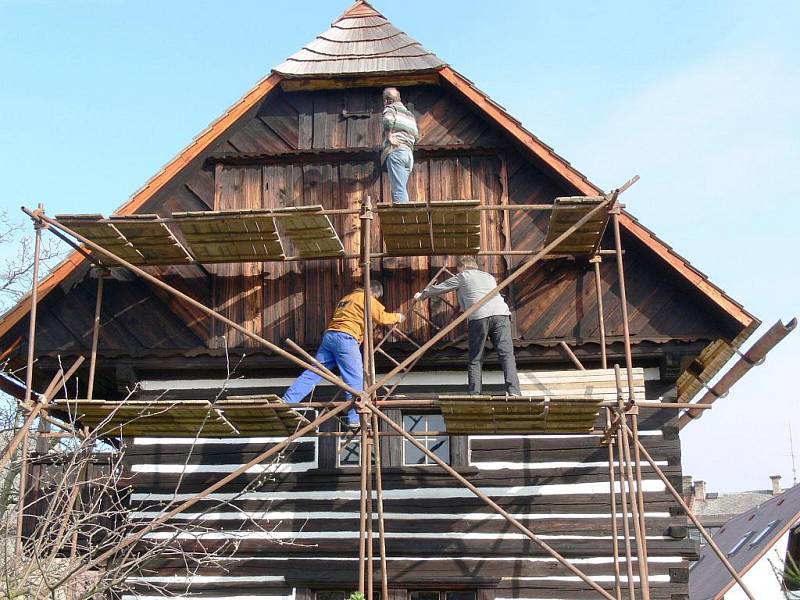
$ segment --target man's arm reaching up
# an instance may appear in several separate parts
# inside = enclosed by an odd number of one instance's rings
[[[431,285],[414,295],[414,300],[418,301],[429,297],[438,296],[448,292],[457,290],[461,284],[461,278],[457,274],[440,283]]]
[[[405,316],[400,313],[387,312],[382,304],[376,299],[372,297],[371,304],[371,309],[373,322],[384,326],[393,325],[397,323],[401,323],[405,320]]]

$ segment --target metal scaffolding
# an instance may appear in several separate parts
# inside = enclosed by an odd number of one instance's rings
[[[318,415],[278,443],[195,495],[158,516],[113,547],[88,560],[76,575],[99,566],[110,557],[131,546],[158,527],[306,435],[320,435],[319,426],[355,405],[360,418],[360,513],[358,590],[369,600],[373,600],[374,582],[373,552],[377,541],[382,598],[387,598],[391,575],[387,566],[384,520],[381,451],[381,438],[386,435],[399,435],[604,599],[635,600],[637,591],[643,600],[650,600],[644,490],[642,484],[642,459],[648,464],[705,538],[750,599],[755,600],[737,572],[691,512],[639,439],[639,408],[653,408],[677,410],[691,409],[688,415],[710,408],[710,403],[655,402],[636,400],[619,219],[621,207],[618,196],[639,178],[604,196],[594,207],[536,251],[477,252],[481,255],[518,256],[523,261],[486,296],[441,328],[402,361],[393,361],[394,367],[378,379],[375,372],[375,347],[371,314],[371,293],[365,293],[365,338],[363,343],[364,391],[355,390],[290,339],[287,344],[289,352],[180,291],[59,221],[46,215],[42,207],[33,210],[22,208],[33,220],[36,235],[25,397],[22,407],[27,413],[26,424],[4,450],[1,465],[8,462],[38,415],[49,418],[48,407],[61,383],[71,377],[83,361],[81,357],[67,372],[58,374],[45,392],[37,397],[32,391],[40,240],[43,228],[68,241],[95,263],[121,265],[147,282],[186,303],[296,365],[313,372],[353,398],[338,402],[311,402],[303,405],[320,410]],[[600,238],[590,259],[594,269],[601,340],[601,365],[608,368],[599,265],[602,256],[615,256],[622,313],[625,365],[615,365],[617,399],[598,404],[605,420],[602,442],[608,449],[608,473],[614,560],[614,587],[607,590],[425,446],[381,409],[442,406],[437,398],[393,397],[392,379],[411,370],[421,357],[489,300],[543,260],[558,255],[556,249],[593,218],[605,211],[613,233],[614,249],[600,250]],[[371,262],[385,253],[371,252],[374,212],[370,197],[365,198],[359,210],[327,210],[316,214],[358,214],[361,222],[360,254],[331,257],[337,260],[359,260],[363,271],[363,290],[370,290]],[[92,401],[103,290],[102,275],[98,280],[87,401]],[[553,205],[526,205],[480,206],[469,209],[479,211],[552,211]],[[567,354],[579,370],[584,368],[567,346]],[[624,548],[625,572],[620,571],[620,545]],[[28,461],[23,450],[23,466]]]

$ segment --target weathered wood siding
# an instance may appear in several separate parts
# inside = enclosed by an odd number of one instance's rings
[[[210,529],[201,542],[211,548],[236,539],[239,547],[225,563],[227,572],[206,569],[191,590],[216,595],[231,595],[234,588],[243,594],[281,594],[280,589],[351,587],[357,578],[359,483],[358,467],[334,468],[317,443],[328,438],[306,438],[285,458],[273,476],[265,477],[262,469],[243,475],[172,522],[195,518]],[[384,447],[384,478],[387,543],[391,585],[398,588],[447,589],[456,586],[491,589],[497,598],[594,598],[572,575],[460,485],[434,467],[402,467],[390,441]],[[611,590],[613,575],[607,451],[593,435],[515,436],[505,435],[468,438],[469,451],[459,468],[474,483],[554,547]],[[189,453],[191,440],[139,439],[128,442],[127,461],[134,474],[133,507],[142,519],[155,517],[167,501],[183,498],[201,490],[278,441],[266,438],[220,441],[208,440]],[[671,527],[685,525],[685,518],[649,467],[643,467],[652,597],[671,599],[686,591],[686,559],[695,553],[691,540],[673,538]],[[681,481],[680,445],[673,411],[657,411],[643,410],[640,425],[643,442],[674,483]],[[187,575],[177,561],[163,561],[153,565],[159,577]],[[188,535],[180,542],[191,547],[199,541]]]
[[[285,206],[318,203],[331,208],[356,207],[367,193],[377,202],[387,198],[387,179],[375,158],[364,158],[363,148],[376,148],[380,142],[380,89],[360,89],[311,92],[273,92],[148,202],[140,211],[161,213],[219,208]],[[402,89],[404,99],[417,115],[422,137],[410,188],[412,196],[434,200],[478,198],[485,204],[550,202],[555,196],[575,193],[563,184],[558,184],[493,125],[465,105],[455,93],[436,86],[418,86]],[[276,343],[287,336],[311,349],[317,344],[337,296],[356,286],[361,278],[357,261],[318,261],[306,263],[151,268],[154,274]],[[106,286],[99,350],[100,369],[110,366],[105,357],[125,355],[136,358],[175,354],[194,355],[220,346],[224,334],[230,347],[250,346],[250,341],[213,323],[207,316],[145,283],[109,281]],[[733,336],[737,328],[646,249],[624,235],[633,341],[707,340]],[[583,261],[551,261],[532,270],[507,292],[515,310],[517,338],[533,343],[564,339],[579,344],[599,339],[592,271]],[[83,268],[61,290],[46,297],[37,325],[37,352],[44,356],[86,354],[90,345],[96,284]],[[542,245],[548,213],[510,213],[507,240],[502,215],[488,211],[483,218],[483,249],[532,250]],[[379,262],[389,310],[405,310],[410,298],[446,259],[418,257]],[[607,331],[612,341],[621,334],[621,314],[613,261],[604,261],[602,271]],[[357,216],[337,216],[333,222],[349,253],[359,248],[359,225]],[[440,325],[453,317],[452,310],[438,300],[422,304],[424,313]],[[414,317],[407,328],[418,341],[430,337],[430,328],[422,318]],[[499,276],[508,271],[504,260],[491,257],[484,264]],[[250,155],[247,164],[219,164],[218,157]],[[301,151],[307,154],[281,157],[279,165],[262,156]],[[25,336],[26,322],[21,322],[8,339]],[[374,250],[380,250],[377,218]],[[348,159],[347,150],[361,152]]]
[[[226,316],[268,339],[279,340],[287,336],[306,347],[317,344],[331,315],[336,299],[361,284],[361,269],[357,259],[213,266],[208,268],[215,276],[214,305]],[[274,208],[317,203],[335,209],[358,209],[365,195],[371,195],[375,203],[388,198],[386,176],[377,161],[309,162],[303,165],[225,166],[217,170],[218,186],[216,209],[245,208]],[[468,156],[421,159],[415,166],[412,194],[434,200],[479,198],[488,205],[499,205],[502,192],[499,179],[500,161],[496,157]],[[383,281],[386,292],[384,302],[390,310],[408,312],[413,294],[423,288],[443,264],[455,271],[454,257],[414,257],[376,261],[377,278]],[[332,215],[333,226],[341,237],[346,253],[358,255],[360,248],[360,222],[358,215]],[[481,242],[481,248],[500,250],[504,242],[497,215],[484,213]],[[443,303],[434,301],[430,315],[426,302],[422,307],[423,315],[440,326],[453,318],[453,311]],[[253,342],[237,332],[216,326],[215,335],[226,335],[230,346],[252,346]],[[415,316],[407,331],[421,341],[431,334],[424,318]],[[482,263],[500,278],[505,272],[501,257],[487,257]],[[381,252],[380,218],[373,220],[373,252]]]

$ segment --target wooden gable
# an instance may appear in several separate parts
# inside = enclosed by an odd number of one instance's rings
[[[388,199],[388,181],[379,161],[381,89],[369,88],[289,92],[276,89],[192,164],[138,210],[168,216],[173,212],[249,208],[274,208],[319,204],[327,208],[357,208],[368,194],[374,204]],[[409,188],[411,197],[430,201],[478,199],[483,205],[544,203],[575,191],[531,162],[501,130],[444,86],[418,85],[402,88],[404,101],[417,114],[421,135]],[[275,343],[287,337],[309,348],[317,344],[333,309],[333,299],[360,284],[360,268],[357,260],[321,260],[308,262],[262,263],[151,268],[175,285]],[[142,355],[150,350],[220,348],[224,336],[229,347],[250,346],[250,341],[139,282],[111,282],[107,287],[104,326],[118,335],[101,335],[100,351],[116,353],[121,347]],[[666,270],[640,245],[626,235],[630,301],[634,308],[634,335],[638,340],[701,339],[734,336],[737,327]],[[562,260],[542,264],[509,293],[516,310],[518,339],[535,343],[558,338],[578,343],[598,340],[596,308],[587,262]],[[47,299],[55,308],[41,317],[42,340],[36,342],[41,353],[86,352],[90,339],[93,281],[83,280],[68,292]],[[549,217],[548,212],[486,212],[482,213],[481,250],[533,250],[541,246]],[[408,310],[411,296],[425,285],[438,268],[453,261],[442,257],[417,257],[377,261],[386,290],[385,304],[392,310]],[[432,335],[428,319],[438,326],[453,318],[453,309],[435,301],[412,320],[408,332],[419,341]],[[602,268],[608,331],[611,336],[620,334],[615,270],[610,262]],[[334,215],[333,224],[349,254],[358,253],[360,229],[358,215]],[[485,267],[500,277],[523,258],[481,257]],[[143,342],[134,321],[168,335]],[[75,305],[77,294],[84,309],[66,314],[60,305]],[[380,252],[379,218],[373,251]],[[141,290],[151,290],[145,302]]]
[[[320,72],[310,79],[287,68],[264,79],[133,196],[118,213],[170,215],[174,212],[321,205],[327,208],[357,208],[367,194],[375,205],[388,198],[387,179],[379,164],[381,90],[386,84],[400,87],[405,102],[417,115],[421,135],[409,188],[412,198],[435,201],[476,199],[484,205],[550,203],[556,196],[597,194],[599,190],[468,81],[420,46],[415,50],[424,62],[409,70],[402,68],[408,58],[400,43],[392,67],[379,72]],[[156,276],[277,344],[286,336],[311,349],[318,343],[336,298],[360,282],[358,260],[323,260],[303,262],[148,267]],[[718,340],[742,342],[759,322],[626,213],[622,220],[635,344],[657,346],[669,340],[692,344],[691,354]],[[108,281],[99,351],[102,360],[207,356],[214,363],[223,346],[251,348],[248,339],[213,322],[206,315],[142,282]],[[540,264],[507,292],[515,311],[517,339],[524,348],[549,348],[560,341],[570,342],[589,361],[597,355],[598,327],[589,264],[562,260]],[[87,262],[76,253],[42,282],[37,351],[45,366],[48,357],[88,353],[96,282],[88,278]],[[549,213],[486,211],[481,216],[481,249],[490,252],[536,250],[544,240]],[[410,298],[451,258],[415,257],[376,261],[386,290],[385,303],[390,310],[408,310]],[[333,36],[342,54],[328,66],[335,71],[361,58],[381,60],[374,43],[352,45],[348,37],[379,33],[393,44],[404,36],[359,4],[335,22]],[[409,323],[411,338],[421,341],[453,317],[454,310],[443,302],[431,301]],[[0,321],[1,348],[15,347],[15,358],[25,355],[26,306],[23,301]],[[605,262],[601,270],[607,329],[612,343],[618,339],[621,323],[614,267]],[[356,215],[336,215],[332,221],[348,254],[358,249],[360,226]],[[524,257],[487,256],[480,259],[498,278],[510,272]],[[463,350],[456,341],[462,332],[456,332],[445,341],[451,358],[458,358]],[[299,57],[310,62],[319,48],[312,42]],[[380,222],[377,218],[374,251],[380,251]],[[522,355],[535,362],[537,353]]]

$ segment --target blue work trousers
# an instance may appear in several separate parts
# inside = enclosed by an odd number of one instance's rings
[[[321,363],[330,370],[337,367],[343,381],[358,391],[363,391],[363,363],[358,341],[349,334],[333,330],[327,330],[324,335],[315,357]],[[282,399],[288,403],[300,403],[323,378],[317,374],[307,370],[299,376],[285,393]],[[348,423],[355,424],[360,421],[356,410],[352,408],[347,413]],[[349,392],[345,392],[345,397],[349,400],[352,396]]]
[[[390,153],[386,159],[387,170],[389,178],[390,188],[393,203],[404,203],[409,201],[407,189],[407,183],[413,168],[414,161],[412,151],[405,147],[401,146]]]

